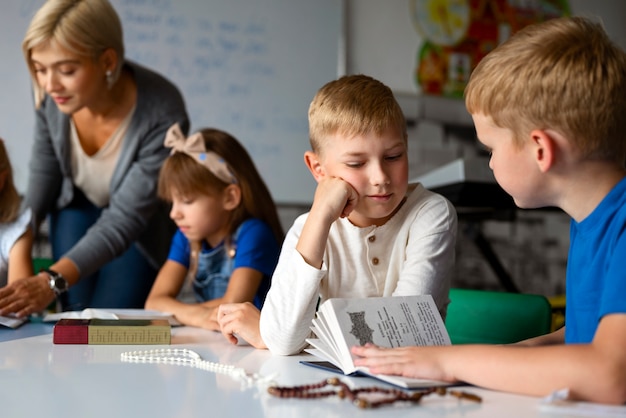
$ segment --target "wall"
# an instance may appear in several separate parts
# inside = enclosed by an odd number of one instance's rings
[[[348,72],[353,73],[366,73],[385,82],[396,92],[417,94],[418,90],[413,77],[416,55],[423,40],[413,25],[410,14],[410,3],[416,0],[392,0],[388,1],[372,0],[347,0],[348,32]],[[626,50],[626,2],[613,0],[569,0],[573,15],[592,15],[599,16],[605,24],[607,32],[616,43]]]

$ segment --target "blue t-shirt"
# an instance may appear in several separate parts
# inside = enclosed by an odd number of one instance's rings
[[[570,246],[567,266],[565,336],[566,343],[588,343],[592,341],[601,318],[606,315],[614,313],[626,313],[626,179],[622,179],[601,202],[589,216],[579,223],[572,220],[570,228]]]
[[[242,267],[252,268],[262,273],[263,277],[256,294],[254,302],[257,307],[261,308],[270,285],[270,280],[278,260],[280,245],[275,238],[271,229],[265,222],[252,217],[241,224],[232,238],[234,249],[234,257],[228,256],[223,243],[214,248],[210,247],[207,242],[203,242],[197,271],[194,283],[194,290],[199,301],[204,301],[221,297],[224,295],[230,276],[235,269]],[[179,263],[188,269],[190,265],[190,245],[183,233],[178,230],[172,240],[168,259]],[[208,262],[202,262],[208,257],[213,259]]]

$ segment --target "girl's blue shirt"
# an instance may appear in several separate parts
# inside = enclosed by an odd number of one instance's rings
[[[231,275],[234,270],[241,267],[251,268],[262,273],[263,277],[255,297],[254,303],[260,310],[270,285],[271,277],[277,262],[280,250],[280,245],[275,238],[271,228],[260,219],[252,218],[243,222],[232,237],[233,251],[225,247],[224,242],[212,249],[205,241],[198,259],[198,267],[194,278],[193,287],[197,301],[200,302],[218,298],[224,295]],[[172,240],[168,259],[179,263],[189,269],[191,252],[189,242],[182,232],[178,229]]]

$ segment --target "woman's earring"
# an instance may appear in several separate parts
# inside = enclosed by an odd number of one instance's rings
[[[106,76],[106,80],[107,86],[109,90],[111,89],[115,81],[113,76],[113,72],[111,70],[107,70],[105,74]]]

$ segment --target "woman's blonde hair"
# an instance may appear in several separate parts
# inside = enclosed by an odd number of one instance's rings
[[[35,14],[28,28],[22,43],[22,50],[31,75],[35,99],[35,107],[39,107],[45,95],[44,89],[39,86],[31,58],[32,49],[48,42],[54,41],[64,48],[76,55],[96,59],[107,49],[113,49],[117,55],[117,64],[111,75],[111,81],[117,80],[123,66],[124,54],[124,47],[122,26],[118,15],[108,0],[47,0]]]
[[[225,244],[230,245],[229,239],[235,232],[242,222],[250,218],[260,219],[269,225],[278,243],[282,244],[284,235],[275,204],[265,183],[258,172],[254,163],[246,150],[234,137],[223,131],[211,128],[207,128],[198,131],[202,134],[207,152],[211,151],[219,155],[226,163],[231,173],[236,177],[237,185],[241,191],[241,201],[238,207],[233,210],[230,219],[228,235]],[[170,202],[174,191],[184,196],[205,195],[211,196],[220,193],[231,183],[227,183],[217,177],[207,168],[183,152],[176,152],[168,157],[161,168],[159,176],[158,187],[159,197]]]
[[[4,177],[4,183],[0,190],[0,223],[12,222],[17,218],[21,202],[21,198],[18,193],[14,184],[12,167],[10,161],[7,150],[5,146],[4,141],[0,138],[0,178]]]
[[[327,83],[319,90],[310,104],[308,113],[309,123],[309,136],[312,150],[317,153],[323,153],[324,143],[324,138],[337,133],[347,137],[352,137],[370,133],[381,134],[389,128],[398,129],[406,141],[407,135],[406,124],[404,115],[390,88],[374,78],[364,75],[348,75]]]
[[[623,138],[626,128],[626,53],[612,42],[600,24],[583,17],[554,19],[524,28],[484,57],[472,73],[465,91],[465,100],[468,111],[473,114],[480,113],[490,117],[497,126],[511,130],[518,145],[534,129],[552,129],[567,137],[581,154],[589,158],[600,158],[618,162],[622,164],[626,161],[626,142]]]

